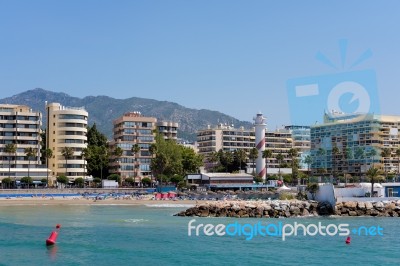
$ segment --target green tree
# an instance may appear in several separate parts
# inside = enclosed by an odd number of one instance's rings
[[[180,146],[182,161],[181,160],[182,166],[182,173],[184,176],[191,173],[198,173],[200,168],[203,164],[204,159],[202,155],[198,154],[191,148],[183,146]]]
[[[147,187],[151,185],[151,179],[147,177],[143,177],[141,181],[144,186]]]
[[[284,159],[284,157],[282,153],[280,151],[277,155],[276,153],[275,159],[276,159],[278,164],[278,168],[279,180],[283,181],[282,180],[281,169],[282,163]]]
[[[371,157],[372,163],[372,167],[374,167],[375,157],[377,154],[377,150],[376,152],[375,148],[373,148],[368,152],[367,156]]]
[[[134,184],[134,181],[132,177],[129,177],[125,179],[125,183],[131,186]]]
[[[236,149],[234,152],[234,156],[235,158],[239,164],[239,170],[242,170],[242,163],[245,163],[247,159],[247,155],[244,149]]]
[[[77,187],[82,188],[84,184],[85,181],[84,180],[82,177],[78,177],[80,178],[76,178],[74,182],[76,186],[79,186]]]
[[[86,160],[87,164],[87,175],[98,176],[104,177],[103,176],[104,173],[108,173],[108,150],[107,137],[103,134],[97,130],[96,123],[92,127],[88,127],[87,140],[88,145],[87,148]]]
[[[4,151],[10,155],[16,155],[17,148],[15,144],[11,143],[7,144],[6,145]],[[13,157],[9,156],[8,155],[9,172],[9,178],[11,178],[10,167],[11,169],[11,158]],[[16,180],[15,181],[15,176],[14,179],[14,184]]]
[[[313,162],[312,156],[311,155],[307,155],[304,159],[304,163],[307,164],[307,170],[309,176],[310,174],[310,167]]]
[[[30,187],[30,184],[34,183],[33,182],[32,178],[28,176],[23,177],[21,178],[21,182],[27,184],[29,190]]]
[[[373,197],[374,188],[374,184],[380,179],[382,178],[380,169],[373,167],[369,169],[366,174],[369,179],[371,183],[371,192],[370,196]]]
[[[2,179],[2,185],[4,185],[5,183],[6,187],[6,188],[10,188],[12,182],[11,178],[6,178]]]
[[[100,178],[103,179],[104,167],[108,167],[109,157],[109,153],[107,147],[103,146],[96,146],[95,149],[96,152],[95,155],[99,164],[100,170]]]
[[[255,161],[258,157],[258,152],[257,147],[256,149],[255,147],[251,149],[248,156],[249,160],[252,162],[252,172],[253,176],[256,176],[255,171]]]
[[[112,174],[108,176],[107,179],[108,180],[113,180],[119,183],[120,183],[121,178],[120,175],[116,174]]]
[[[212,163],[212,168],[211,166],[212,171],[210,172],[214,172],[214,171],[216,167],[216,163],[219,163],[219,154],[216,152],[214,151],[210,153],[207,156],[207,160],[211,165]]]
[[[49,181],[48,182],[49,177],[49,173],[48,171],[49,167],[49,163],[48,162],[51,157],[52,159],[53,153],[54,152],[50,149],[45,149],[43,155],[46,161],[46,169],[47,167],[46,174],[46,183],[48,187]]]
[[[319,186],[318,183],[309,183],[306,188],[306,192],[307,190],[311,195],[313,200],[315,200],[316,195],[319,190]]]
[[[177,144],[175,141],[165,140],[162,135],[157,133],[156,138],[156,152],[151,161],[150,167],[152,172],[160,183],[162,186],[162,180],[158,177],[161,175],[171,176],[175,174],[183,175],[182,156],[182,152],[181,145]]]
[[[220,161],[221,163],[224,167],[226,172],[230,172],[231,167],[232,169],[232,164],[234,160],[234,159],[233,155],[231,151],[224,151],[221,149],[219,154],[220,156]]]
[[[28,167],[28,177],[30,177],[30,166],[31,158],[35,156],[37,154],[37,150],[35,148],[29,147],[27,148],[25,148],[25,154],[27,157],[29,162]]]
[[[61,176],[57,176],[56,181],[59,183],[63,184],[65,186],[69,181],[68,177],[67,177],[64,175],[59,175]]]
[[[115,168],[115,170],[119,173],[121,173],[119,165],[119,161],[122,156],[124,151],[123,150],[121,147],[117,146],[116,146],[113,151],[112,154],[114,158],[116,163],[118,164]],[[122,187],[122,178],[120,178],[120,184]]]
[[[100,178],[97,177],[93,179],[93,183],[95,184],[95,187],[99,187],[99,184],[102,182]]]
[[[258,183],[262,183],[263,181],[262,177],[260,176],[253,176],[253,181],[257,183],[258,185]]]
[[[337,163],[338,155],[340,155],[340,150],[335,144],[332,149],[332,177],[333,175],[335,177],[338,173],[337,174],[338,170]]]
[[[321,166],[318,168],[323,168],[326,170],[323,172],[327,172],[326,160],[325,156],[326,154],[326,150],[323,148],[319,148],[316,155],[320,158],[321,162]]]
[[[391,150],[390,148],[383,148],[381,152],[381,157],[382,157],[384,172],[385,176],[385,180],[387,183],[387,169],[385,161],[385,158],[389,158],[389,162],[390,164]]]
[[[106,147],[107,145],[107,137],[103,134],[97,130],[97,127],[95,122],[92,127],[88,127],[87,134],[88,147],[89,146],[102,146]]]
[[[262,152],[262,158],[265,159],[266,175],[265,182],[268,178],[268,159],[273,157],[273,155],[272,150],[266,149]]]
[[[397,174],[400,175],[400,148],[396,149],[396,153],[395,151],[397,157],[398,169]]]
[[[136,182],[136,178],[138,175],[139,166],[138,161],[138,154],[140,151],[140,146],[137,144],[133,144],[131,148],[131,152],[134,157],[135,162],[134,165],[134,186]]]
[[[183,176],[177,175],[175,175],[171,177],[170,180],[173,184],[174,182],[174,184],[176,187],[178,183],[184,180]]]
[[[291,180],[293,183],[294,181],[297,177],[299,165],[298,166],[299,149],[295,148],[291,148],[288,152],[288,154],[291,160],[292,177]],[[298,185],[300,180],[298,178]]]
[[[71,147],[63,147],[61,151],[61,153],[64,158],[66,162],[65,166],[66,170],[65,175],[68,176],[68,160],[72,158],[74,153],[74,149]]]
[[[364,161],[362,160],[366,159],[366,155],[364,149],[361,147],[356,147],[354,153],[354,157],[358,162],[360,161]],[[362,171],[360,166],[360,168],[360,174]],[[366,168],[366,162],[365,164],[365,170]]]

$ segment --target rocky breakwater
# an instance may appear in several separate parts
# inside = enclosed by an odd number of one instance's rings
[[[371,202],[358,202],[354,201],[344,202],[337,203],[334,210],[334,215],[345,216],[369,216],[392,217],[400,217],[400,200],[397,201],[393,201]]]
[[[247,218],[251,217],[258,218],[269,218],[288,217],[309,216],[328,215],[333,214],[333,208],[328,202],[306,201],[227,201],[216,201],[214,202],[208,202],[200,203],[197,205],[179,213],[175,216],[187,216],[210,217],[224,217]]]

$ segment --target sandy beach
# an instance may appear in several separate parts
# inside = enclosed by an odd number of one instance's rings
[[[175,206],[183,205],[189,207],[189,205],[196,205],[196,201],[186,200],[162,200],[140,199],[120,199],[110,198],[99,200],[89,199],[81,197],[53,197],[55,198],[47,197],[46,198],[40,197],[33,197],[31,198],[23,197],[21,198],[0,198],[0,206],[6,206],[29,205],[177,205]]]

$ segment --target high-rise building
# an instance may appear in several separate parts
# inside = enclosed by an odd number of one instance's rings
[[[359,176],[364,176],[367,170],[373,166],[381,168],[387,172],[397,172],[399,160],[396,155],[396,150],[400,148],[399,143],[400,116],[379,115],[369,114],[348,115],[341,113],[326,113],[324,116],[324,124],[311,126],[311,154],[313,158],[312,168],[315,174],[321,169],[326,169],[327,174],[349,174]],[[382,157],[382,151],[387,148],[390,153],[388,157]]]
[[[42,117],[40,112],[32,111],[30,107],[22,105],[18,105],[0,104],[0,161],[1,165],[0,172],[0,178],[3,179],[7,177],[10,177],[12,181],[18,181],[25,176],[30,176],[36,183],[47,176],[47,169],[45,165],[41,165],[40,159],[41,137],[40,135],[41,131]],[[16,148],[14,153],[7,152],[6,146],[11,144]],[[28,157],[27,152],[30,147],[33,151],[33,155]]]
[[[49,159],[49,167],[54,177],[65,175],[71,182],[80,177],[84,178],[87,175],[85,167],[87,164],[82,155],[83,149],[87,147],[87,136],[88,112],[82,107],[65,107],[58,103],[46,103],[47,122],[46,141],[46,148],[51,149],[53,153],[53,157]],[[70,148],[72,150],[72,154],[69,158],[63,155],[63,152],[65,155],[66,148]]]
[[[178,140],[177,135],[178,134],[177,131],[179,126],[178,123],[174,122],[164,121],[160,121],[156,122],[156,125],[158,132],[164,136],[164,139],[174,140],[176,141]]]
[[[270,168],[285,168],[281,166],[284,164],[291,165],[291,159],[289,156],[289,150],[293,148],[293,140],[291,131],[287,129],[277,129],[273,131],[266,131],[265,136],[265,150],[272,150],[272,157],[267,159],[268,162],[267,167]],[[278,161],[277,156],[280,153],[283,157],[283,161]]]
[[[292,147],[298,150],[299,156],[298,161],[299,159],[299,166],[301,170],[305,170],[309,167],[308,166],[304,161],[305,161],[306,156],[310,155],[311,141],[310,128],[311,127],[307,126],[289,125],[291,126],[285,126],[285,129],[291,132],[293,144]]]
[[[235,128],[232,126],[221,124],[217,125],[219,126],[213,128],[209,125],[207,129],[198,130],[197,133],[198,153],[204,155],[205,158],[213,152],[216,152],[220,150],[227,151],[234,151],[240,149],[242,149],[248,152],[255,147],[255,132],[254,128],[250,129],[244,129],[243,127]]]
[[[135,183],[139,183],[143,177],[151,177],[151,171],[150,167],[152,155],[149,150],[151,145],[155,142],[155,132],[157,119],[153,117],[145,117],[139,112],[128,112],[113,121],[113,139],[110,143],[110,149],[113,150],[117,147],[119,147],[123,150],[123,154],[120,157],[112,156],[111,163],[111,168],[110,172],[119,174],[123,180],[129,177],[134,178]],[[139,147],[136,153],[135,151],[135,147]]]

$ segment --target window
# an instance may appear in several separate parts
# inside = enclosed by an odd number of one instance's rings
[[[393,188],[388,188],[388,197],[393,197]]]

